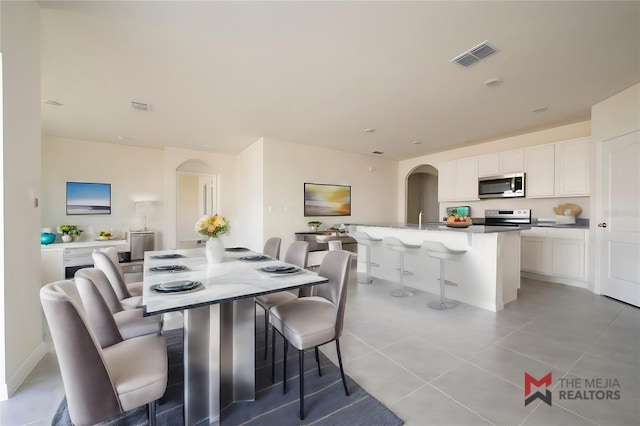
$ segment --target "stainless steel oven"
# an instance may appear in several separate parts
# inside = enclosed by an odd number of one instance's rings
[[[492,209],[490,210],[485,210],[485,217],[484,222],[485,226],[514,226],[531,224],[531,209],[518,209],[514,210],[502,209]]]

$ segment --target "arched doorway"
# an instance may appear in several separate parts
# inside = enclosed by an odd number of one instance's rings
[[[411,224],[419,224],[419,213],[423,211],[422,223],[433,222],[439,222],[438,183],[438,170],[434,167],[430,165],[422,165],[413,169],[407,177],[406,223]]]
[[[188,248],[197,247],[202,242],[202,236],[195,231],[194,226],[197,220],[205,214],[215,214],[217,210],[217,180],[215,175],[207,172],[207,165],[197,160],[190,160],[179,166],[176,171],[176,248]]]

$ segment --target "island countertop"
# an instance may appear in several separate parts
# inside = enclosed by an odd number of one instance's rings
[[[527,229],[531,229],[529,225],[503,226],[491,226],[480,224],[474,224],[467,227],[457,227],[447,226],[445,222],[428,222],[430,223],[425,223],[420,226],[416,224],[386,223],[369,224],[359,223],[345,224],[345,225],[354,227],[359,226],[374,227],[387,228],[402,229],[420,231],[447,231],[473,233],[498,233],[519,231]]]

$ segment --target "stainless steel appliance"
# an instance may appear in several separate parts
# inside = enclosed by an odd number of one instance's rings
[[[142,260],[144,259],[144,251],[153,251],[155,243],[154,238],[154,231],[131,231],[129,235],[129,240],[131,253],[130,258],[131,261]]]
[[[525,173],[513,173],[498,176],[482,177],[478,179],[478,195],[480,199],[493,198],[516,197],[525,197]]]
[[[529,209],[505,210],[507,209],[492,209],[490,210],[485,210],[485,220],[484,222],[485,226],[514,226],[531,224],[531,210]]]

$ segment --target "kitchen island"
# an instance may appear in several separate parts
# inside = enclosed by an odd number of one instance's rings
[[[445,279],[458,285],[446,287],[446,298],[455,300],[495,312],[503,309],[505,304],[517,299],[517,291],[520,287],[520,231],[523,227],[473,225],[467,228],[456,228],[448,227],[443,224],[427,224],[422,226],[412,225],[349,225],[350,232],[363,231],[374,237],[381,238],[389,236],[395,237],[408,244],[422,244],[424,240],[438,241],[453,249],[467,250],[459,259],[446,261]],[[405,253],[405,286],[439,295],[439,261],[428,256],[426,251],[420,249],[418,253]],[[371,262],[380,266],[371,268],[371,275],[375,278],[383,279],[397,283],[399,279],[399,258],[397,253],[390,251],[383,242],[371,248]],[[364,273],[366,269],[364,256],[358,258],[358,272]],[[368,248],[358,247],[360,253]]]

